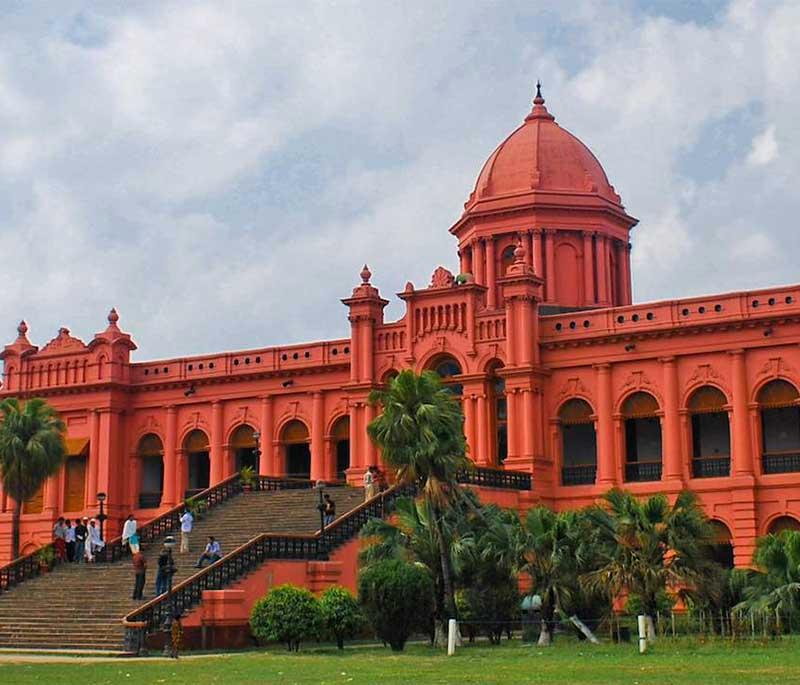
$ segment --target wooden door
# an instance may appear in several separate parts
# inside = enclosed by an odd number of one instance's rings
[[[44,483],[42,483],[35,494],[23,503],[23,508],[22,513],[27,514],[35,514],[42,513],[44,500]]]
[[[71,456],[67,458],[66,467],[65,505],[64,508],[66,512],[78,512],[83,511],[85,504],[86,471],[87,467],[87,457],[83,456]]]

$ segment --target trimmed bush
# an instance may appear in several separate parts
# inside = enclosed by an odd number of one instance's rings
[[[254,605],[250,618],[250,626],[253,634],[260,642],[285,642],[290,651],[299,651],[300,641],[317,638],[321,627],[321,614],[319,602],[309,590],[287,584],[276,587]]]
[[[359,598],[368,620],[379,637],[391,646],[392,651],[402,651],[407,640],[414,631],[418,630],[428,633],[431,624],[433,611],[433,583],[429,573],[422,565],[411,564],[395,559],[378,562],[369,566],[360,573],[359,580]]]
[[[324,592],[319,601],[321,611],[322,621],[328,633],[335,638],[339,649],[344,649],[344,640],[354,637],[358,632],[363,623],[363,615],[357,600],[347,589],[339,586],[333,586]]]

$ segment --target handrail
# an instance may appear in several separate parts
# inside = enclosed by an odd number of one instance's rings
[[[530,472],[516,471],[487,467],[476,466],[460,470],[457,475],[457,482],[482,487],[489,487],[520,490],[532,490],[532,478]]]
[[[319,530],[313,534],[296,534],[292,535],[263,533],[240,546],[210,566],[194,574],[174,587],[171,593],[164,593],[126,615],[122,621],[125,628],[125,651],[138,653],[143,646],[146,634],[158,629],[173,612],[178,616],[201,601],[203,590],[219,589],[237,580],[269,559],[326,559],[331,551],[355,536],[370,518],[383,518],[398,498],[416,492],[416,485],[396,485],[368,500],[334,521],[323,532]]]
[[[178,527],[180,517],[187,502],[205,500],[208,510],[236,495],[240,494],[244,489],[240,474],[237,473],[211,487],[207,488],[158,516],[152,519],[137,529],[137,534],[141,542],[152,542]],[[0,594],[5,591],[29,579],[39,576],[42,572],[38,554],[51,547],[55,553],[54,543],[49,543],[26,555],[18,558],[0,568]],[[309,480],[287,479],[265,476],[258,476],[256,490],[303,489],[313,487],[313,482]],[[96,555],[96,562],[116,562],[130,553],[128,547],[122,544],[121,535],[107,542]],[[64,562],[54,556],[53,567]]]

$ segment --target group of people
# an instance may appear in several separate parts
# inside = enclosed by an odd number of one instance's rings
[[[86,517],[73,520],[59,517],[53,529],[54,546],[56,558],[60,561],[79,563],[89,563],[94,561],[97,553],[105,547],[96,519]]]
[[[379,469],[377,465],[372,465],[364,472],[363,481],[365,496],[365,502],[386,489],[387,484],[384,472]]]

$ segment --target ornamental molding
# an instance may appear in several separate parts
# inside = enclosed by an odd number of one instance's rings
[[[765,378],[796,377],[796,371],[793,366],[789,364],[781,357],[774,357],[767,360],[760,368],[756,375],[757,379]]]
[[[58,335],[52,339],[37,353],[37,357],[42,356],[81,353],[86,352],[88,348],[83,341],[71,335],[68,328],[63,327],[58,330]]]
[[[157,435],[163,441],[164,432],[161,424],[154,414],[149,414],[140,421],[135,429],[134,433],[136,437],[136,444],[145,435],[152,433]]]
[[[558,408],[568,399],[576,397],[585,398],[594,408],[594,403],[591,391],[584,383],[580,377],[573,377],[566,380],[556,396],[554,408]]]
[[[663,407],[663,398],[661,393],[657,386],[647,375],[644,371],[638,370],[630,373],[619,389],[618,393],[618,397],[623,398],[636,391],[644,391],[653,395],[658,401],[660,407]]]
[[[715,385],[722,389],[727,397],[731,397],[731,393],[729,385],[723,376],[713,364],[701,364],[697,366],[685,385],[686,395],[697,387],[704,385]]]
[[[181,435],[186,435],[192,430],[199,429],[203,430],[207,436],[210,436],[209,426],[208,422],[200,411],[193,411],[188,418],[182,425]]]
[[[435,270],[432,275],[429,288],[433,289],[442,288],[452,288],[455,282],[455,278],[452,272],[442,266],[438,266]]]

